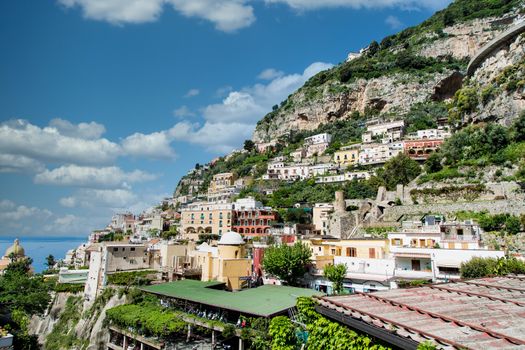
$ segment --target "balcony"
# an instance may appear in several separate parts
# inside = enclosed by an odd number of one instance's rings
[[[446,241],[465,242],[475,242],[479,241],[479,237],[475,235],[442,235],[441,238],[442,241]]]
[[[433,274],[431,270],[424,270],[420,271],[412,270],[407,270],[399,268],[395,268],[394,273],[395,277],[398,277],[410,279],[431,279],[433,278]]]

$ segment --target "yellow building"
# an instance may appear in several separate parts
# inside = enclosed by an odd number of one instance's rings
[[[338,151],[334,153],[334,162],[338,164],[341,167],[345,167],[352,166],[358,164],[359,158],[359,148],[354,146],[348,146],[342,148]]]
[[[252,259],[246,257],[246,253],[244,245],[245,243],[240,234],[233,232],[228,232],[222,235],[217,247],[212,247],[206,244],[199,246],[198,250],[190,253],[196,266],[200,266],[202,270],[201,281],[210,281],[214,280],[226,283],[227,288],[231,290],[240,290],[242,285],[243,278],[251,276],[252,264]]]
[[[234,185],[236,178],[234,174],[232,173],[221,173],[213,176],[212,180],[210,181],[210,185],[208,191],[209,193],[213,193],[221,191],[225,189]]]
[[[192,241],[197,241],[199,234],[213,234],[220,235],[225,232],[231,231],[233,210],[232,204],[226,203],[217,204],[209,203],[196,203],[189,206],[181,211],[181,233],[184,239],[188,239]]]
[[[327,264],[333,263],[333,257],[352,257],[366,259],[384,259],[388,257],[389,251],[388,239],[361,238],[355,239],[317,239],[313,238],[304,242],[310,247],[312,254],[312,258],[318,269],[322,269]]]
[[[1,274],[6,267],[12,262],[10,261],[17,261],[17,260],[25,258],[25,251],[24,249],[20,244],[18,239],[15,239],[14,244],[7,248],[4,255],[0,260],[0,272]]]

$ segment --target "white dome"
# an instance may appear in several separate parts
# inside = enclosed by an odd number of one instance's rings
[[[241,245],[245,243],[241,235],[238,233],[231,231],[230,232],[224,233],[218,243],[220,245]]]

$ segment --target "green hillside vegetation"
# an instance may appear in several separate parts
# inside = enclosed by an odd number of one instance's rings
[[[492,123],[467,126],[457,132],[444,143],[440,151],[432,155],[426,162],[425,166],[426,174],[417,179],[420,184],[429,181],[440,181],[452,178],[469,178],[474,179],[483,173],[475,170],[491,165],[503,167],[512,169],[516,164],[518,168],[513,177],[500,179],[505,180],[525,181],[525,112],[516,120],[513,125],[507,128],[497,124]],[[470,168],[469,172],[460,171],[466,167]],[[495,174],[501,176],[501,170]]]
[[[370,79],[392,74],[403,73],[420,80],[437,72],[465,70],[468,60],[458,60],[449,56],[435,58],[419,56],[418,52],[421,47],[448,35],[442,30],[446,27],[480,18],[495,17],[514,11],[522,4],[522,0],[456,0],[445,9],[436,13],[427,20],[416,26],[408,28],[396,34],[386,37],[379,43],[375,41],[370,43],[364,55],[349,62],[344,62],[328,70],[323,71],[309,79],[297,93],[305,94],[306,100],[312,100],[320,97],[326,92],[330,94],[341,94],[348,90],[348,84],[358,79]],[[290,95],[285,101],[258,122],[257,127],[267,130],[276,116],[294,108],[293,95]],[[510,83],[505,87],[512,89],[519,86],[519,80],[514,83]],[[512,76],[510,69],[507,76]]]
[[[407,133],[437,127],[437,121],[448,117],[451,124],[459,127],[469,121],[464,118],[489,103],[496,94],[515,91],[525,85],[525,62],[521,62],[506,69],[486,86],[479,86],[468,79],[463,88],[457,91],[451,103],[430,100],[412,105],[406,114],[382,114],[372,108],[367,108],[364,113],[355,112],[346,120],[337,119],[310,131],[292,130],[279,138],[278,143],[270,152],[258,153],[250,140],[245,143],[245,151],[220,159],[199,174],[189,175],[188,179],[198,179],[204,181],[198,192],[204,195],[214,174],[232,171],[238,177],[250,176],[255,180],[241,192],[239,197],[251,196],[280,211],[282,220],[302,221],[304,216],[288,209],[299,203],[331,202],[336,190],[344,190],[346,198],[373,198],[379,186],[385,186],[392,191],[398,183],[406,184],[418,176],[418,184],[430,181],[442,181],[455,178],[462,178],[468,182],[479,183],[483,172],[476,171],[489,165],[513,169],[511,177],[503,177],[501,169],[495,173],[500,180],[510,180],[525,181],[525,115],[521,116],[513,126],[508,128],[495,124],[472,125],[458,131],[434,154],[425,163],[423,168],[406,156],[396,157],[380,167],[356,167],[355,170],[375,170],[377,174],[369,180],[330,184],[316,184],[314,179],[291,182],[258,180],[266,172],[269,160],[282,155],[288,163],[292,161],[290,154],[303,145],[304,138],[323,132],[332,134],[332,142],[325,154],[332,155],[343,146],[360,142],[367,119],[376,118],[405,120]],[[456,0],[446,9],[438,12],[421,24],[385,38],[380,43],[372,42],[363,56],[319,73],[306,82],[295,94],[303,94],[307,100],[320,98],[324,94],[340,94],[345,92],[350,84],[357,79],[368,79],[390,74],[403,73],[421,82],[437,72],[465,70],[467,61],[459,61],[450,57],[428,58],[417,55],[419,50],[433,41],[448,35],[442,31],[445,27],[475,19],[504,15],[523,5],[521,0]],[[275,117],[294,108],[294,94],[277,106],[258,123],[258,128],[269,128]],[[179,193],[186,194],[188,190],[179,184]]]

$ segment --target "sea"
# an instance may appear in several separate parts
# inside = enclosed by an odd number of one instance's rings
[[[57,259],[63,259],[67,251],[75,248],[87,241],[87,237],[36,237],[32,236],[28,237],[4,237],[0,237],[0,256],[4,255],[7,248],[13,244],[15,239],[18,238],[21,246],[25,249],[25,254],[33,259],[33,267],[35,272],[39,273],[46,269],[46,257],[51,254]]]

